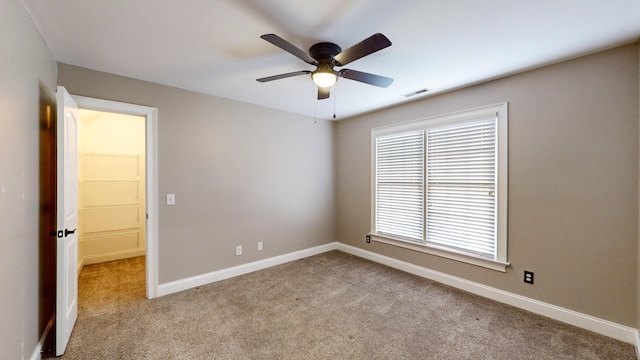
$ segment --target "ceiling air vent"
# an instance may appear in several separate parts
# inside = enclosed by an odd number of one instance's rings
[[[408,98],[413,96],[426,93],[431,90],[427,89],[429,88],[425,88],[416,91],[405,94],[403,96]]]

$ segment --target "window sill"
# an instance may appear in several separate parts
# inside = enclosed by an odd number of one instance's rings
[[[378,242],[400,247],[407,249],[425,253],[454,260],[502,272],[506,272],[506,268],[511,264],[507,262],[496,261],[454,252],[442,250],[421,244],[414,243],[407,241],[371,233],[370,235],[372,240]]]

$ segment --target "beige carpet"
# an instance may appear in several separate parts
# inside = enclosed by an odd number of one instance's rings
[[[84,267],[80,277],[79,317],[64,359],[511,359],[636,359],[633,346],[411,275],[340,252],[334,251],[153,300],[144,299],[144,257]]]

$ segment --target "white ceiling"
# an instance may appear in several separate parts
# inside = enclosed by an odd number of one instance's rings
[[[292,112],[329,120],[335,114],[340,119],[437,93],[631,42],[640,38],[640,0],[271,0],[22,0],[56,61]],[[394,78],[394,83],[386,89],[340,78],[328,100],[316,100],[316,87],[308,76],[300,76],[264,83],[256,82],[256,78],[300,70],[313,70],[312,66],[259,38],[261,34],[274,33],[306,51],[315,42],[328,41],[336,43],[345,49],[377,32],[385,34],[394,45],[352,63],[345,67]],[[427,87],[431,92],[408,99],[402,95]]]

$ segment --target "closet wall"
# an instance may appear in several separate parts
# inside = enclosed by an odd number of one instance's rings
[[[85,265],[145,255],[145,215],[145,117],[99,112],[82,109],[80,113],[79,148],[79,264]]]

